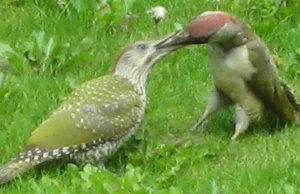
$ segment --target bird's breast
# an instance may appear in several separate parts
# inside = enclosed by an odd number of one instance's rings
[[[229,51],[223,51],[222,49],[211,46],[208,50],[209,58],[209,65],[211,73],[213,77],[216,81],[219,80],[223,82],[227,80],[234,79],[238,78],[246,81],[250,80],[255,73],[257,72],[256,68],[254,68],[249,58],[248,50],[247,50],[246,46],[242,46],[232,49]]]
[[[249,55],[246,47],[242,46],[235,48],[231,49],[227,51],[221,48],[216,45],[210,45],[208,48],[209,63],[209,67],[213,81],[215,86],[223,91],[227,95],[231,98],[233,98],[241,92],[245,92],[247,89],[245,88],[246,84],[245,82],[250,80],[256,71],[249,59]]]

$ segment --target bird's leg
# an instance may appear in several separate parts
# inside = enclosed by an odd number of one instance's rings
[[[230,100],[223,92],[216,88],[213,88],[209,97],[208,103],[206,107],[204,112],[198,121],[193,126],[190,130],[194,131],[201,126],[206,119],[214,113],[216,113],[221,108],[226,106],[232,103]]]
[[[298,112],[294,114],[296,114],[295,118],[296,116],[295,122],[296,126],[300,126],[300,116]]]
[[[249,118],[245,110],[238,105],[236,107],[236,114],[235,132],[231,139],[234,140],[241,134],[247,130],[249,125]]]
[[[99,161],[97,164],[97,167],[99,171],[103,171],[107,169],[106,168],[103,161]]]
[[[260,121],[262,117],[263,113],[263,104],[250,92],[244,92],[245,95],[239,95],[241,96],[237,104],[236,111],[236,115],[235,132],[231,139],[234,140],[241,134],[245,132],[248,128],[251,123]]]

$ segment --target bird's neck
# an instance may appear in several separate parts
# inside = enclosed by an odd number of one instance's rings
[[[146,85],[148,74],[150,72],[145,72],[133,71],[130,73],[125,73],[116,71],[115,74],[122,77],[126,79],[133,85],[135,92],[141,96],[145,101],[146,99]]]
[[[131,76],[127,77],[127,78],[134,87],[135,92],[139,95],[140,95],[141,101],[142,99],[143,107],[147,106],[146,105],[147,98],[146,93],[146,83],[148,75],[148,73],[145,74],[144,74],[134,77],[135,76],[129,77]]]
[[[145,95],[146,93],[146,87],[147,75],[136,75],[138,76],[127,77],[127,78],[134,87],[135,91],[140,95]]]

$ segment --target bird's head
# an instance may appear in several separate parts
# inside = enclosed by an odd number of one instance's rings
[[[177,45],[185,46],[191,44],[199,44],[214,43],[218,43],[225,46],[237,46],[245,44],[249,38],[249,34],[251,31],[247,25],[234,16],[228,13],[220,11],[206,11],[198,16],[194,17],[186,27],[182,30],[180,30],[173,34],[171,38],[170,36],[167,42],[166,40],[162,46],[163,47],[168,47]]]
[[[128,45],[122,50],[118,58],[116,65],[114,66],[113,73],[130,79],[134,79],[145,78],[153,65],[158,62],[161,58],[172,51],[176,50],[180,46],[171,46],[159,47],[164,41],[168,40],[168,38],[174,34],[166,36],[159,40],[154,41],[138,41]]]

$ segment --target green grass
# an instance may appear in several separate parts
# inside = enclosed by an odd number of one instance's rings
[[[135,137],[111,160],[107,168],[112,171],[97,172],[92,166],[78,167],[70,164],[66,166],[56,165],[31,171],[15,181],[0,188],[0,193],[6,194],[23,193],[64,193],[173,193],[284,193],[289,194],[300,193],[300,132],[298,127],[286,126],[283,131],[277,129],[272,133],[267,132],[270,126],[266,124],[258,125],[234,142],[229,140],[233,132],[232,111],[224,110],[212,117],[205,123],[203,132],[192,132],[188,130],[201,114],[206,104],[211,85],[206,63],[207,59],[204,47],[190,46],[170,55],[157,64],[149,78],[147,91],[149,101],[144,121]],[[138,18],[130,20],[128,28],[121,28],[118,22],[105,31],[106,24],[101,21],[101,17],[92,5],[92,1],[72,1],[67,9],[61,9],[51,1],[44,1],[50,3],[38,3],[34,0],[22,1],[14,1],[4,0],[0,6],[0,57],[7,56],[13,65],[12,71],[3,73],[8,76],[0,89],[0,164],[5,163],[18,152],[35,127],[53,111],[67,96],[73,87],[87,80],[107,73],[113,65],[121,48],[127,43],[142,39],[151,39],[154,26],[153,22],[145,12],[153,5],[164,5],[169,13],[167,18],[159,24],[159,32],[161,36],[175,30],[174,23],[186,24],[194,16],[206,10],[222,9],[234,13],[250,24],[253,28],[266,42],[274,54],[283,59],[284,64],[278,66],[279,73],[285,81],[291,85],[300,100],[299,88],[300,32],[299,17],[295,1],[287,7],[276,9],[271,0],[234,1],[224,0],[219,3],[215,1],[183,0],[165,1],[161,0],[149,1],[136,1],[128,11],[138,14]],[[9,49],[8,44],[15,53],[2,52]]]

